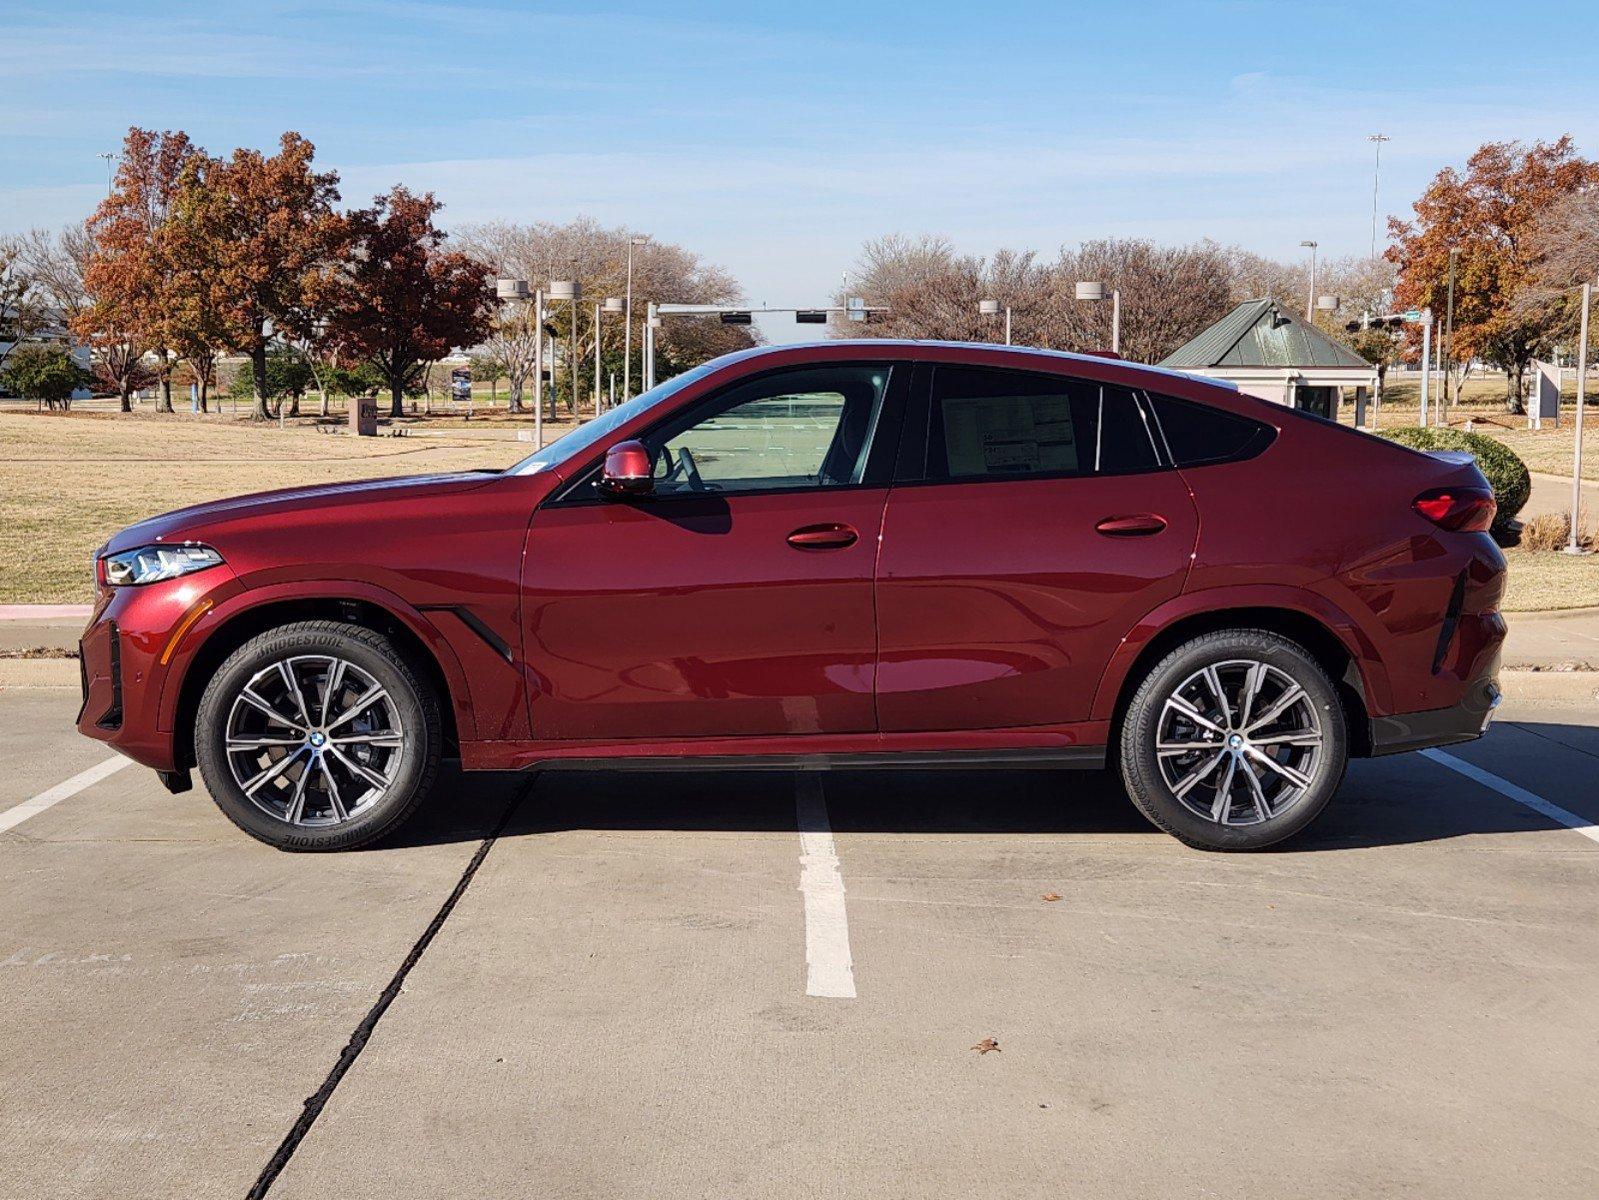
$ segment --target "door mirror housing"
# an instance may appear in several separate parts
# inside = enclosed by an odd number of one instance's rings
[[[638,497],[650,495],[654,489],[650,452],[639,440],[626,440],[613,445],[607,452],[598,485],[601,493],[615,497]]]

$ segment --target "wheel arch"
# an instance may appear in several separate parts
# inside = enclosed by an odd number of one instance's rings
[[[169,718],[175,758],[181,768],[195,766],[194,733],[200,701],[207,684],[227,657],[255,636],[279,626],[302,620],[332,620],[383,633],[415,666],[439,695],[446,754],[458,753],[463,725],[469,737],[473,728],[469,693],[461,666],[441,637],[418,613],[404,614],[403,608],[348,590],[341,592],[264,596],[251,603],[228,605],[206,624],[205,636],[187,654],[180,679],[166,681],[171,693]]]
[[[1200,606],[1186,606],[1163,616],[1158,609],[1123,642],[1105,673],[1095,697],[1095,717],[1110,721],[1109,741],[1115,745],[1128,704],[1141,681],[1159,660],[1182,643],[1204,634],[1230,628],[1260,629],[1279,634],[1302,646],[1331,677],[1345,711],[1351,757],[1370,755],[1369,716],[1387,704],[1387,680],[1374,651],[1355,625],[1325,601],[1313,606],[1282,601],[1213,603]]]

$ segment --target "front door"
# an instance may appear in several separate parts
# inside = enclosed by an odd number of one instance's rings
[[[928,406],[915,428],[926,430],[923,482],[894,488],[885,511],[878,591],[881,648],[878,685],[879,726],[886,732],[1034,726],[1087,720],[1101,675],[1118,643],[1144,614],[1181,591],[1197,536],[1197,516],[1187,488],[1176,471],[1164,469],[1146,409],[1130,391],[1094,382],[1032,372],[941,366],[933,374]]]
[[[872,731],[876,637],[872,591],[876,549],[887,490],[868,476],[872,441],[889,394],[890,367],[880,364],[842,364],[786,370],[737,384],[645,434],[656,480],[653,496],[627,501],[599,499],[587,476],[540,509],[532,522],[524,565],[524,650],[534,681],[530,718],[535,739],[670,739]]]

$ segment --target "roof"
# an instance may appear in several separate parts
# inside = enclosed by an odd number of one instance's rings
[[[1254,299],[1244,302],[1161,361],[1161,367],[1183,370],[1202,370],[1216,368],[1351,368],[1370,371],[1371,364],[1315,327],[1268,299]]]
[[[1165,363],[1152,365],[1101,353],[1084,353],[1011,345],[931,339],[828,338],[805,342],[762,345],[732,352],[715,361],[725,364],[794,351],[833,349],[856,347],[884,358],[914,360],[919,352],[931,348],[961,352],[976,352],[981,356],[1014,358],[1028,357],[1082,365],[1110,366],[1159,377],[1177,377],[1209,386],[1237,390],[1236,386],[1226,381],[1190,375]]]

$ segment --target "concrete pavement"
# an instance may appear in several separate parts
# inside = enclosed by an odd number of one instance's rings
[[[1311,834],[1277,853],[1200,855],[1147,828],[1107,778],[1073,773],[840,773],[821,781],[845,888],[856,1000],[808,997],[795,777],[787,774],[553,775],[448,779],[422,823],[383,848],[341,856],[282,856],[243,837],[199,793],[172,798],[143,770],[123,770],[0,835],[0,995],[0,1175],[8,1195],[123,1196],[246,1195],[502,818],[507,824],[266,1193],[274,1197],[964,1195],[1589,1197],[1599,1114],[1592,1031],[1599,1020],[1599,845],[1432,761],[1413,755],[1359,764]],[[1599,678],[1586,674],[1512,676],[1502,722],[1456,754],[1590,820],[1599,819]],[[67,731],[77,695],[66,685],[0,691],[0,814],[104,752]]]

